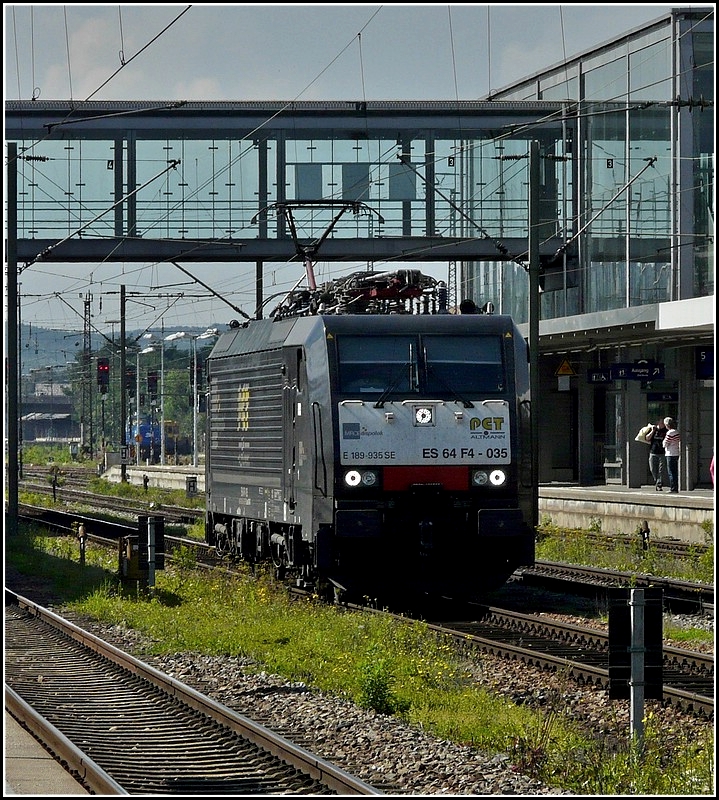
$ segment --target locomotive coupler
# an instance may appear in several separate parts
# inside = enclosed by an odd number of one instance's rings
[[[418,523],[420,538],[420,546],[424,549],[429,550],[433,549],[433,535],[434,523],[429,520],[423,520]]]

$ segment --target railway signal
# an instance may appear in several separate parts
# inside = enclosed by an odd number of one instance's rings
[[[158,380],[159,376],[157,370],[149,370],[147,376],[147,388],[149,396],[153,399],[157,397],[158,393]]]
[[[97,383],[100,393],[105,394],[107,393],[109,384],[109,358],[98,358],[97,363]]]

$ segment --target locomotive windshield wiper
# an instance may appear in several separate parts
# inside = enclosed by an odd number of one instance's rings
[[[462,395],[441,377],[427,359],[425,350],[425,363],[427,375],[431,373],[434,379],[445,388],[448,392],[452,394],[455,399],[462,403],[465,408],[473,408],[474,404]]]
[[[412,342],[409,345],[409,360],[400,365],[397,377],[387,387],[381,394],[373,408],[382,408],[386,399],[397,387],[402,379],[403,374],[405,369],[409,368],[409,383],[410,391],[416,390],[414,355]]]
[[[413,366],[413,361],[408,361],[400,366],[398,374],[394,381],[385,388],[374,405],[374,408],[382,408],[387,398],[397,387],[400,383],[403,377],[404,369],[409,368],[412,370]],[[413,384],[410,378],[410,386]]]

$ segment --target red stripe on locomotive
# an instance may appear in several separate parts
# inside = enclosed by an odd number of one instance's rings
[[[440,484],[444,490],[469,491],[469,468],[465,466],[441,466],[426,465],[422,466],[407,466],[383,467],[383,490],[388,491],[401,491],[409,489],[413,484]]]

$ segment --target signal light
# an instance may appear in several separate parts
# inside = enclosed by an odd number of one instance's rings
[[[109,384],[109,358],[98,358],[97,363],[97,383],[101,393],[107,393]]]
[[[190,368],[189,376],[190,380],[190,387],[194,389],[195,383],[197,383],[198,391],[201,386],[203,381],[203,366],[202,362],[198,360],[195,365],[195,369]]]
[[[158,394],[158,372],[155,370],[150,370],[147,374],[147,391],[151,398],[156,398]]]

